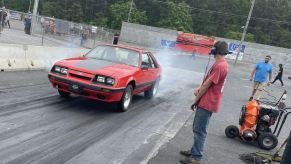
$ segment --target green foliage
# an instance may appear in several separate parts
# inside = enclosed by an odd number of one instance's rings
[[[168,28],[186,32],[192,32],[193,30],[192,26],[193,26],[192,18],[191,13],[190,6],[188,5],[184,2],[178,4],[178,5],[173,2],[169,1],[166,1],[164,8],[160,16],[161,18],[157,24],[158,26]]]
[[[130,22],[173,29],[188,32],[193,32],[199,34],[213,36],[223,37],[240,40],[242,31],[242,26],[244,26],[250,9],[251,4],[251,0],[159,0],[134,0],[133,8],[131,13]],[[39,0],[39,13],[42,15],[84,23],[116,29],[120,29],[122,21],[127,21],[131,0]],[[291,4],[290,0],[257,0],[253,12],[245,40],[260,43],[291,48]],[[29,6],[29,0],[4,0],[5,6],[10,9],[24,12],[28,12]],[[33,7],[34,0],[31,0],[31,11]]]
[[[27,12],[29,11],[29,4],[30,4],[29,0],[5,0],[4,3],[4,6],[7,8],[9,8],[20,11]],[[31,0],[31,10],[32,12],[34,0]],[[2,3],[1,4],[1,8],[2,7]],[[0,1],[1,2],[3,2],[4,1]]]
[[[241,40],[242,34],[242,32],[230,31],[226,33],[225,36],[225,37],[230,39]],[[255,40],[255,38],[253,34],[251,33],[247,33],[245,37],[245,41],[254,42]]]
[[[62,15],[62,11],[60,7],[57,3],[58,2],[48,2],[50,1],[46,2],[43,5],[43,11],[42,9],[43,15],[56,16]]]
[[[84,22],[84,15],[81,4],[79,3],[81,2],[74,2],[76,3],[72,3],[71,7],[67,10],[66,14],[70,21],[79,22]]]
[[[129,1],[127,2],[123,2],[112,4],[110,7],[111,18],[110,21],[111,28],[116,29],[120,29],[123,21],[127,21],[129,17],[129,20],[130,22],[134,23],[145,24],[147,20],[147,17],[145,11],[140,11],[137,9],[135,4],[133,3],[131,12],[130,13],[130,18],[129,15],[130,8],[131,6],[131,2]]]
[[[234,31],[230,31],[226,33],[226,37],[230,39],[234,39],[239,40],[241,37],[241,33]]]

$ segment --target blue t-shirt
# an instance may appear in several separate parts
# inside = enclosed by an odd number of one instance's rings
[[[256,82],[260,82],[260,83],[268,81],[267,80],[267,78],[270,73],[272,73],[272,64],[266,63],[263,61],[258,63],[257,62],[255,69],[256,69],[254,81]]]

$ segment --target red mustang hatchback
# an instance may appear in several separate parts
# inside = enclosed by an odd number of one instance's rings
[[[161,76],[161,68],[157,61],[151,52],[140,50],[142,49],[116,45],[109,45],[100,45],[90,51],[82,57],[65,59],[58,62],[54,65],[48,75],[48,77],[54,88],[56,88],[62,97],[67,97],[72,93],[91,99],[107,102],[117,102],[119,111],[126,111],[129,107],[131,103],[133,95],[144,92],[146,98],[151,98],[155,96],[158,90],[159,83]]]

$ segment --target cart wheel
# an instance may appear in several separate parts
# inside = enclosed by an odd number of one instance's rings
[[[228,138],[232,138],[232,139],[239,136],[239,130],[237,126],[231,125],[229,126],[225,129],[225,133]]]
[[[246,111],[246,106],[244,105],[241,110],[239,121],[239,125],[242,125],[244,123]]]
[[[278,140],[276,136],[274,134],[270,133],[261,133],[259,137],[258,136],[258,141],[259,147],[265,150],[270,150],[274,149],[277,145],[278,144]]]

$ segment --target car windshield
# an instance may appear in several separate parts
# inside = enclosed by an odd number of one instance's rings
[[[97,46],[97,47],[93,49],[85,55],[87,56],[85,57],[91,58],[110,61],[112,62],[125,64],[137,67],[139,66],[139,52],[123,48],[118,47],[106,46]]]

